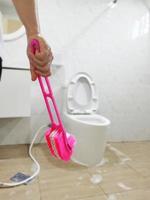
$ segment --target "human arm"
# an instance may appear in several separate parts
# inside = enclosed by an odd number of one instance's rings
[[[27,44],[28,42],[27,49],[27,53],[29,60],[30,64],[31,76],[33,81],[36,80],[37,76],[39,75],[44,76],[48,76],[51,74],[50,69],[50,65],[53,59],[53,56],[51,50],[49,46],[43,37],[40,36],[40,28],[38,16],[36,6],[36,1],[34,0],[12,0],[19,16],[22,22],[25,27],[27,38]],[[30,44],[32,39],[36,39],[39,41],[40,47],[40,52],[36,52],[35,56],[31,51]]]

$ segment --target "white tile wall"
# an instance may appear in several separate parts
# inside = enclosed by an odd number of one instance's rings
[[[0,118],[0,145],[7,144],[15,144],[30,143],[34,135],[39,128],[43,125],[49,125],[50,121],[47,112],[42,94],[37,80],[36,82],[32,82],[31,91],[31,117],[19,118],[6,118],[4,119]],[[61,102],[62,97],[61,88],[64,82],[64,67],[60,65],[60,66],[53,65],[53,67],[52,71],[53,75],[51,78],[51,83],[53,87],[53,90],[56,101],[60,111],[61,111],[62,107],[62,100]],[[37,142],[40,141],[45,141],[40,139],[44,136],[44,129],[41,133],[41,134],[37,140]]]
[[[99,96],[99,112],[110,119],[112,123],[109,133],[108,139],[112,141],[117,141],[146,140],[150,139],[150,108],[150,52],[150,33],[149,29],[150,21],[148,8],[144,5],[142,0],[119,0],[115,7],[111,9],[106,9],[109,1],[89,0],[76,1],[72,0],[66,0],[62,2],[61,0],[54,0],[52,1],[47,0],[43,1],[39,1],[39,11],[42,31],[51,46],[56,60],[61,60],[61,64],[65,65],[66,79],[70,79],[73,74],[79,71],[85,71],[91,74],[97,84]],[[40,123],[46,122],[45,118],[46,116],[40,102],[40,98],[37,91],[33,96],[32,111],[34,116],[31,123],[34,130],[40,125]],[[9,142],[9,129],[6,124],[9,123],[9,119],[5,124],[5,128],[0,128],[1,133],[0,137],[5,141]],[[21,128],[23,137],[29,137],[28,129],[29,124]],[[17,50],[12,53],[15,59],[12,63],[17,64],[15,54],[17,54],[20,63],[22,54]],[[14,142],[19,142],[17,138],[17,130],[13,124],[10,126],[15,129]],[[25,37],[19,40],[19,45],[25,45]],[[37,99],[37,111],[34,103]],[[63,83],[58,78],[57,82]],[[23,136],[23,130],[27,131]],[[13,43],[12,48],[16,49]],[[11,46],[7,44],[7,48]],[[42,118],[40,116],[42,112]]]
[[[0,118],[10,117],[8,118],[15,117],[29,117],[31,113],[30,108],[31,108],[30,89],[31,81],[29,71],[9,70],[3,69],[2,76],[0,84]]]
[[[150,107],[150,55],[150,26],[149,9],[145,5],[143,0],[119,0],[115,7],[111,9],[106,9],[108,1],[100,1],[96,0],[92,1],[88,0],[80,1],[76,2],[67,0],[63,3],[59,0],[51,2],[47,2],[46,8],[43,2],[40,1],[40,14],[41,22],[46,21],[47,23],[42,23],[42,29],[44,34],[55,51],[61,54],[63,63],[66,69],[66,78],[68,79],[75,73],[79,71],[85,71],[91,74],[97,84],[100,102],[99,103],[100,107],[99,112],[112,120],[111,130],[110,128],[108,139],[113,141],[132,140],[145,140],[150,139],[150,127],[149,123]],[[49,10],[50,15],[47,17],[46,10]],[[47,31],[47,24],[49,24],[49,31]]]

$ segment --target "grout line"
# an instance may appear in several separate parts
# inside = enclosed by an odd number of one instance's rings
[[[120,158],[121,157],[129,158],[131,161],[131,158],[126,154],[121,151],[112,145],[110,144],[105,145],[112,151]]]
[[[143,176],[141,177],[145,178],[141,172],[137,171],[137,169],[136,169],[129,164],[127,162],[128,167],[135,171],[137,174],[138,175]]]
[[[38,181],[38,185],[40,196],[40,200],[42,200],[42,194],[40,184],[40,179],[38,174],[37,181]]]

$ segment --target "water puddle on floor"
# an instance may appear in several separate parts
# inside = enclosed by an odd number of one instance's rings
[[[117,163],[121,164],[121,165],[126,163],[127,161],[131,161],[131,158],[129,157],[125,154],[116,148],[111,145],[112,144],[107,144],[107,148],[110,152],[115,153],[113,154],[117,157],[117,161],[116,159]]]
[[[129,187],[124,184],[125,183],[119,182],[117,185],[121,188],[125,190],[130,190],[133,189]]]
[[[94,184],[100,184],[102,182],[103,178],[100,174],[94,174],[90,179],[91,183]]]
[[[107,200],[117,200],[117,198],[115,194],[112,194],[108,196]]]
[[[90,178],[90,182],[94,185],[101,184],[102,181],[104,181],[103,178],[103,173],[107,173],[107,171],[109,168],[109,166],[126,165],[127,162],[131,160],[132,159],[118,149],[111,145],[112,144],[107,144],[107,145],[104,157],[100,163],[100,164],[97,165],[92,167],[89,167],[90,174],[91,174]],[[124,190],[130,190],[133,189],[127,186],[123,183],[119,182],[117,185]],[[110,200],[116,200],[114,196],[110,196]],[[78,177],[78,180],[82,180],[82,178],[80,177]]]

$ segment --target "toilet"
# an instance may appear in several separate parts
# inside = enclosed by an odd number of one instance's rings
[[[79,72],[73,76],[68,84],[64,87],[65,91],[64,96],[64,100],[63,119],[65,127],[67,131],[75,136],[77,140],[77,142],[72,158],[73,161],[79,164],[87,166],[98,165],[103,158],[104,153],[106,145],[107,137],[107,130],[110,124],[110,120],[98,114],[97,113],[99,100],[96,92],[96,88],[95,84],[90,75],[84,72]]]

